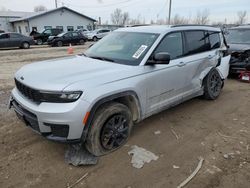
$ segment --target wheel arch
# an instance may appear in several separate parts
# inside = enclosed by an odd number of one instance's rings
[[[134,91],[125,91],[123,92],[122,92],[110,95],[100,99],[96,102],[95,102],[90,111],[90,113],[84,128],[82,135],[82,141],[85,141],[86,138],[89,130],[91,128],[91,124],[93,119],[96,112],[101,106],[110,102],[117,102],[123,104],[129,108],[130,109],[133,116],[133,121],[136,122],[140,121],[142,112],[141,111],[141,106],[137,93]]]

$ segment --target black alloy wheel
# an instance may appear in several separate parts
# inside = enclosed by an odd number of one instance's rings
[[[102,146],[107,150],[112,150],[121,146],[126,141],[129,136],[129,126],[125,116],[120,114],[115,114],[117,115],[112,116],[103,126],[101,133],[101,138],[100,136]]]

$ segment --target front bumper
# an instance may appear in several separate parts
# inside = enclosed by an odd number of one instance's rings
[[[19,118],[28,126],[38,133],[50,140],[62,142],[74,143],[79,142],[85,138],[82,138],[84,126],[83,121],[85,115],[88,111],[89,103],[81,99],[73,103],[45,103],[37,104],[24,97],[15,87],[12,91],[9,106],[11,108],[13,108]]]

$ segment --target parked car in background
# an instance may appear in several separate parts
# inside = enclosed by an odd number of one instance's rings
[[[51,36],[56,36],[61,33],[62,33],[62,30],[57,28],[54,28],[50,29],[46,29],[40,33],[35,33],[33,36],[34,41],[35,39],[36,44],[41,45],[46,42],[47,42],[48,38]]]
[[[0,34],[0,48],[4,48],[17,47],[21,48],[26,49],[30,48],[30,45],[34,45],[35,43],[32,37],[28,37],[18,33],[4,33]]]
[[[71,45],[76,44],[84,44],[86,40],[87,41],[86,37],[85,37],[80,33],[82,32],[69,32],[65,33],[62,33],[56,36],[50,37],[49,36],[48,42],[47,40],[48,45],[61,47],[61,46],[66,45],[73,44]]]
[[[97,41],[97,40],[102,38],[107,35],[112,31],[108,29],[99,29],[86,33],[86,35],[85,35],[88,39],[89,40]]]
[[[88,34],[86,33],[91,32],[89,30],[85,29],[79,29],[75,30],[75,32],[79,32],[83,35]]]
[[[246,70],[246,68],[250,66],[250,26],[238,26],[240,27],[235,27],[228,30],[227,33],[228,33],[226,36],[227,42],[229,46],[229,52],[231,53],[230,68],[230,74],[238,74],[241,72]]]
[[[137,123],[148,117],[161,111],[179,104],[194,97],[201,96],[209,100],[214,100],[219,97],[228,74],[230,55],[227,55],[227,49],[222,32],[219,28],[200,26],[143,26],[118,29],[102,39],[91,47],[81,55],[29,64],[21,68],[15,75],[15,81],[16,87],[12,90],[9,107],[13,107],[18,116],[28,126],[48,139],[63,142],[82,142],[91,153],[97,156],[104,155],[116,150],[126,143],[132,130],[133,124]]]
[[[0,30],[0,33],[4,33],[6,31]]]

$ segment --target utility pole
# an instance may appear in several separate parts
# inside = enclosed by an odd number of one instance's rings
[[[171,18],[171,14],[172,4],[172,0],[169,0],[169,12],[168,23],[170,26]]]
[[[55,7],[58,8],[58,5],[57,0],[55,0]]]

